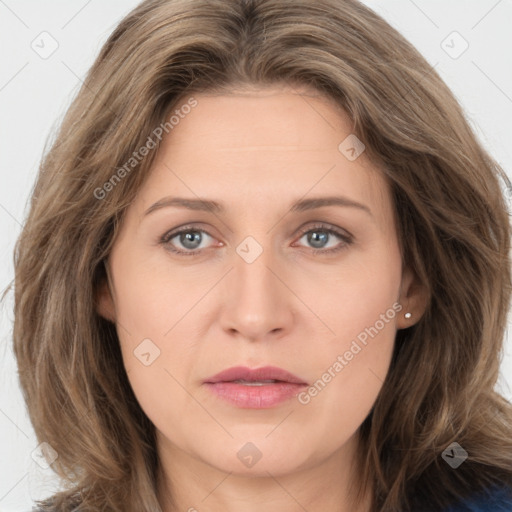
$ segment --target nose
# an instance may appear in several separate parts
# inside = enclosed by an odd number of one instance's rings
[[[249,263],[235,252],[233,256],[233,269],[228,275],[223,284],[223,294],[225,298],[220,315],[221,326],[230,336],[253,341],[282,337],[289,333],[294,323],[294,311],[296,299],[286,284],[287,279],[276,258],[272,256],[270,249],[265,249],[256,260]]]

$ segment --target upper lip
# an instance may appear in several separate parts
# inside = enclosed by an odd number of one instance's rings
[[[273,380],[291,383],[302,384],[307,384],[302,379],[283,369],[276,367],[268,366],[252,369],[248,367],[238,366],[226,369],[215,375],[205,379],[204,383],[230,382],[231,381],[242,380],[254,382],[265,380]]]

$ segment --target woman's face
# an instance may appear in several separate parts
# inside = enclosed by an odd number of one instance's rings
[[[128,376],[139,403],[156,428],[162,457],[193,461],[231,473],[275,476],[315,466],[355,448],[356,432],[372,408],[388,372],[396,331],[414,322],[415,301],[410,273],[403,272],[388,184],[355,144],[348,116],[323,97],[303,94],[282,87],[225,95],[195,95],[196,102],[164,138],[149,178],[128,210],[108,263],[113,287],[101,295],[99,312],[115,321]],[[299,383],[267,382],[290,378],[276,373],[226,375],[213,385],[213,376],[232,367],[260,368],[274,366],[294,375]],[[403,319],[406,311],[414,312],[411,320]],[[233,382],[254,379],[261,382]]]

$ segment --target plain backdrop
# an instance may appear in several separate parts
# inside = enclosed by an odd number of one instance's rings
[[[13,277],[12,252],[27,211],[27,201],[32,188],[47,137],[51,135],[81,84],[82,78],[113,28],[139,1],[133,0],[45,0],[0,0],[0,240],[0,288],[5,288]],[[445,80],[462,104],[468,119],[485,146],[510,176],[512,172],[512,50],[512,0],[364,0],[366,4],[375,10],[412,42]],[[26,412],[18,381],[11,345],[12,323],[12,291],[1,310],[0,391],[0,512],[30,510],[33,501],[51,494],[58,486],[51,469],[44,469],[37,461],[37,442]],[[512,400],[512,340],[506,342],[498,388],[508,400]]]

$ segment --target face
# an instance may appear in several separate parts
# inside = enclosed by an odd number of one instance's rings
[[[223,95],[195,95],[197,103],[165,137],[149,177],[129,208],[108,262],[112,287],[100,296],[100,313],[116,322],[125,368],[140,405],[156,427],[160,454],[182,460],[191,460],[231,473],[278,476],[321,464],[354,446],[357,430],[371,410],[388,371],[397,330],[411,324],[403,314],[416,308],[411,275],[402,268],[389,187],[379,171],[371,166],[363,152],[355,158],[349,117],[329,100],[313,92],[278,87]],[[290,373],[296,378],[280,373],[230,373],[213,384],[215,374],[235,366],[256,369],[270,366]]]

